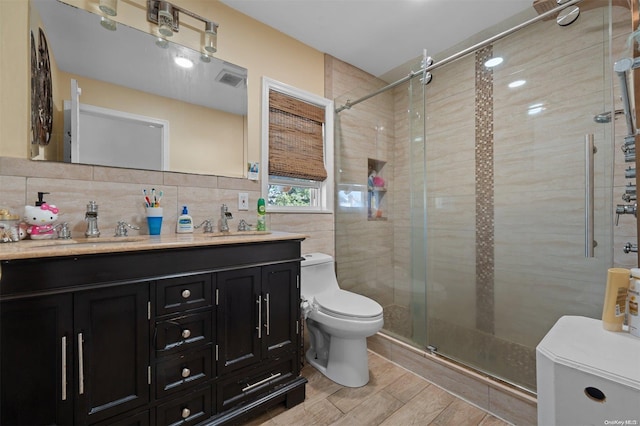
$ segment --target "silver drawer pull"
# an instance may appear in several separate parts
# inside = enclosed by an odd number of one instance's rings
[[[181,334],[182,338],[185,339],[189,338],[191,335],[191,331],[188,329],[184,329]]]
[[[184,299],[188,299],[191,295],[191,293],[189,289],[184,289],[181,294]]]
[[[67,338],[64,335],[61,339],[61,353],[62,371],[61,375],[62,381],[61,398],[64,402],[67,398],[67,363],[66,342]]]
[[[181,414],[182,418],[185,419],[189,417],[191,413],[189,409],[187,408],[183,408]]]
[[[79,386],[78,391],[80,395],[84,394],[84,360],[83,341],[84,343],[83,337],[83,333],[78,333],[77,337],[78,351],[78,378]]]
[[[258,382],[254,384],[249,385],[242,389],[243,393],[244,392],[253,388],[261,385],[271,380],[280,376],[281,376],[282,373],[278,373],[276,374],[271,374],[271,376]]]
[[[184,367],[181,373],[182,377],[185,378],[189,377],[191,373],[190,369]]]

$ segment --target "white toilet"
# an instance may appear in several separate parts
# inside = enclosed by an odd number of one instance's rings
[[[302,307],[305,314],[310,340],[310,347],[306,354],[307,361],[334,382],[349,387],[360,387],[366,385],[369,380],[367,345],[366,338],[378,332],[384,324],[382,305],[364,296],[340,289],[336,278],[333,257],[320,253],[303,254],[304,259],[301,263],[301,285]]]

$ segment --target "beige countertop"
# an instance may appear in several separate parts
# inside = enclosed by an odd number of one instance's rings
[[[123,252],[219,245],[265,242],[285,240],[305,239],[307,235],[282,232],[246,231],[245,232],[215,233],[172,234],[153,236],[146,235],[140,236],[116,237],[81,238],[46,240],[24,240],[17,242],[0,244],[0,260],[26,259],[33,258],[69,256],[102,253]]]

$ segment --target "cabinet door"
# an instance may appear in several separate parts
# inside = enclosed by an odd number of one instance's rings
[[[149,353],[150,353],[148,307],[149,295],[148,283],[142,283],[76,293],[74,300],[74,319],[76,354],[77,395],[76,400],[76,423],[86,424],[104,419],[135,408],[148,402],[150,393],[148,379]]]
[[[71,380],[72,374],[72,299],[70,295],[59,295],[0,304],[0,423],[4,425],[57,425],[73,423],[73,388]]]
[[[299,264],[294,262],[263,267],[262,272],[262,292],[264,304],[263,308],[265,328],[262,347],[264,357],[276,357],[285,352],[296,351],[298,343],[300,298],[298,284]]]
[[[221,375],[260,361],[260,339],[262,335],[262,327],[260,315],[262,308],[260,288],[261,269],[257,267],[218,273],[217,341],[218,347],[218,374]]]

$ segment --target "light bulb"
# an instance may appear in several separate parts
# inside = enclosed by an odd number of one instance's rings
[[[99,5],[99,9],[104,13],[109,16],[116,16],[117,14],[117,0],[100,0]]]

